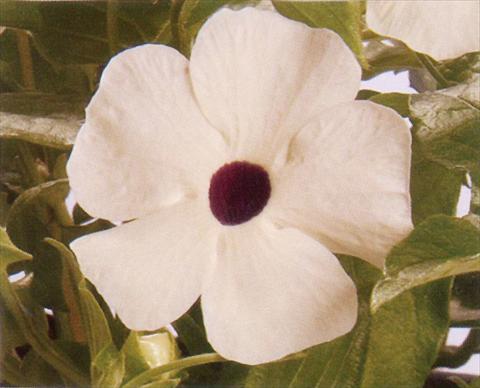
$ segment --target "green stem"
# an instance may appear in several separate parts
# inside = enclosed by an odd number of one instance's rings
[[[174,47],[175,47],[182,53],[187,57],[189,57],[189,50],[182,38],[182,33],[180,21],[181,11],[184,4],[186,0],[174,0],[172,4],[172,8],[170,14],[170,23],[172,34],[172,43]]]
[[[20,66],[22,78],[22,82],[24,87],[27,91],[35,90],[35,82],[31,52],[29,41],[29,36],[27,32],[23,30],[16,30],[17,44],[18,51],[20,62]]]
[[[55,203],[53,207],[56,220],[61,226],[74,226],[72,218],[69,213],[66,205],[64,201],[60,202]]]
[[[461,387],[464,386],[472,387],[473,385],[468,384],[472,383],[477,376],[468,374],[462,374],[453,372],[433,371],[428,377],[424,387],[445,388],[451,388],[455,386]],[[463,381],[463,385],[459,383]]]
[[[166,22],[165,22],[159,30],[158,30],[153,39],[153,43],[154,42],[164,43],[161,41],[160,40],[169,28],[171,31],[171,24],[170,20]]]
[[[110,55],[114,55],[116,53],[117,45],[116,37],[117,35],[117,0],[109,0],[107,4],[106,20],[107,24],[107,35],[109,47]]]
[[[361,31],[361,34],[362,40],[371,40],[375,39],[376,40],[381,40],[381,37],[376,33],[368,29],[365,29]]]
[[[446,88],[451,85],[450,84],[443,76],[438,70],[432,62],[429,57],[425,55],[420,53],[416,53],[417,58],[423,66],[435,80],[436,81],[438,85],[437,89],[442,89]]]
[[[28,145],[22,142],[18,142],[17,145],[22,163],[25,168],[25,171],[27,175],[31,186],[35,186],[40,184],[44,182],[44,180],[41,176],[39,172],[33,155]]]
[[[4,382],[8,382],[10,384],[18,386],[33,386],[34,384],[28,377],[24,375],[20,369],[19,365],[15,365],[18,363],[14,363],[11,356],[7,355],[4,359],[0,361],[0,367],[2,374],[0,379],[0,383]]]
[[[212,363],[228,361],[216,353],[208,353],[206,354],[198,355],[185,358],[154,368],[140,374],[129,381],[122,388],[135,388],[141,386],[161,377],[165,373],[191,367]]]
[[[471,356],[477,349],[480,344],[480,329],[471,329],[467,337],[464,341],[461,346],[448,346],[440,353],[436,362],[435,361],[435,366],[439,366],[451,368],[455,368],[459,367],[464,364],[469,360]]]

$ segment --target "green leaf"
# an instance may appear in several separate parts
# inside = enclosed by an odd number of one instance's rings
[[[7,27],[0,35],[0,52],[2,52],[2,60],[0,60],[0,89],[4,92],[10,92],[35,91],[69,96],[70,94],[74,94],[87,96],[92,94],[95,88],[98,68],[98,64],[73,64],[63,65],[50,59],[38,44],[34,45],[34,41],[29,33],[22,30]]]
[[[92,380],[93,386],[104,387],[110,387],[114,388],[119,387],[123,379],[125,371],[125,361],[124,354],[118,351],[114,344],[110,343],[99,352],[93,361],[91,366],[92,374]]]
[[[188,350],[190,356],[191,355],[213,352],[213,350],[208,342],[206,338],[205,330],[202,323],[195,320],[192,314],[187,313],[173,323],[173,325],[179,336],[179,340],[183,343]]]
[[[380,94],[382,94],[378,91],[369,89],[361,89],[357,94],[356,98],[354,99],[359,100],[366,100],[370,99],[374,96]]]
[[[115,387],[120,386],[126,372],[125,356],[124,352],[119,352],[113,341],[108,321],[103,311],[95,297],[89,289],[85,279],[81,273],[76,260],[72,252],[59,242],[48,238],[48,243],[55,247],[61,254],[64,262],[64,266],[71,280],[73,296],[79,309],[76,321],[71,324],[81,325],[81,330],[85,331],[87,341],[92,362],[90,368],[91,378],[94,386],[102,386]]]
[[[171,5],[172,1],[163,1],[159,2],[142,3],[134,2],[126,2],[117,4],[115,11],[118,12],[116,16],[119,22],[118,31],[119,40],[124,47],[126,44],[133,45],[135,41],[132,42],[135,38],[132,33],[132,29],[136,31],[140,37],[141,41],[157,43],[169,44],[172,38],[171,33],[170,14],[172,6]]]
[[[480,93],[479,89],[480,85],[480,74],[474,74],[469,80],[451,87],[436,92],[441,94],[457,98],[469,104],[478,109],[480,109]]]
[[[43,27],[40,13],[38,12],[38,8],[35,4],[31,3],[20,4],[18,1],[10,1],[6,0],[2,2],[0,16],[0,26],[10,26],[22,29],[40,29]]]
[[[76,224],[80,224],[84,223],[93,219],[93,217],[91,216],[82,208],[80,206],[77,202],[74,207],[72,213],[72,217],[75,225]]]
[[[42,94],[35,94],[5,93],[0,96],[0,138],[9,139],[18,139],[45,146],[66,150],[70,149],[83,122],[83,109],[85,104],[82,100],[69,96],[58,96]]]
[[[109,229],[115,225],[107,221],[102,219],[98,219],[94,221],[84,225],[76,225],[66,226],[62,227],[62,241],[66,244],[68,244],[74,240],[84,235],[101,231]]]
[[[177,387],[180,383],[182,379],[170,379],[166,380],[162,380],[154,382],[149,383],[141,386],[140,388],[173,388]]]
[[[49,244],[42,242],[36,250],[32,263],[32,267],[34,275],[31,286],[33,295],[36,301],[44,307],[52,309],[58,313],[62,312],[69,313],[69,307],[65,297],[65,285],[66,278],[64,264],[62,256],[56,249]]]
[[[480,77],[477,75],[469,82],[433,93],[424,93],[412,96],[410,102],[411,118],[414,124],[413,132],[414,136],[414,157],[412,169],[412,194],[414,213],[415,223],[435,213],[454,215],[461,185],[465,179],[465,173],[470,174],[472,191],[471,212],[478,212],[478,188],[480,184],[480,119]]]
[[[14,319],[18,328],[24,337],[27,343],[31,345],[33,350],[37,353],[61,375],[66,379],[78,385],[83,386],[88,385],[89,381],[77,366],[62,350],[57,344],[49,338],[44,322],[46,317],[42,309],[36,308],[33,312],[27,309],[28,304],[24,304],[20,293],[15,291],[13,285],[9,280],[5,264],[0,269],[0,293],[4,309],[8,311]],[[24,260],[29,254],[19,254],[16,250],[11,248],[11,243],[5,236],[4,230],[0,228],[2,255],[5,250],[10,255],[12,254]],[[2,262],[10,263],[16,260],[11,257]],[[41,315],[38,314],[40,309]]]
[[[53,173],[55,163],[61,151],[51,148],[47,148],[19,140],[11,139],[0,139],[0,192],[4,196],[6,209],[8,213],[10,207],[18,196],[27,189],[45,182],[51,178],[54,178]],[[6,212],[3,216],[6,222],[7,215]]]
[[[480,72],[480,52],[472,52],[455,59],[444,61],[439,64],[438,69],[446,80],[457,82],[466,82],[471,80],[475,78]]]
[[[34,300],[43,307],[49,308],[53,311],[54,327],[55,327],[54,334],[52,338],[56,338],[58,344],[63,343],[73,344],[65,348],[67,352],[74,349],[73,346],[80,344],[85,345],[86,341],[85,335],[80,316],[80,304],[76,278],[65,254],[66,248],[58,241],[51,239],[45,239],[43,252],[34,257],[33,266],[33,280],[30,287]]]
[[[320,28],[326,28],[334,31],[340,35],[345,42],[355,54],[362,67],[369,67],[363,53],[363,46],[361,36],[361,6],[359,1],[343,1],[342,2],[332,1],[301,2],[295,1],[272,1],[275,7],[279,13],[291,19],[303,22],[311,27]]]
[[[90,372],[90,357],[88,347],[85,342],[77,342],[69,340],[56,339],[55,342],[58,346],[70,359],[75,360],[75,363],[80,369],[85,376],[88,376]]]
[[[17,262],[33,259],[31,255],[17,248],[12,242],[5,229],[0,227],[0,250],[2,254],[0,257],[0,270],[6,272],[8,266]]]
[[[369,66],[362,74],[362,79],[369,79],[381,73],[388,71],[399,71],[420,68],[422,67],[413,51],[403,44],[399,42],[389,42],[392,44],[387,44],[377,39],[373,39],[367,41],[363,51]]]
[[[105,317],[108,323],[113,342],[118,349],[122,348],[130,333],[130,331],[123,323],[117,315],[112,312],[109,306],[98,292],[94,286],[87,280],[85,280],[86,287],[95,298]]]
[[[12,350],[27,343],[19,328],[17,325],[14,317],[6,307],[2,299],[0,297],[0,312],[2,319],[2,323],[0,326],[0,361],[4,359]]]
[[[471,184],[471,195],[470,212],[477,215],[480,215],[480,185],[475,184]]]
[[[68,311],[64,297],[63,286],[63,279],[62,258],[57,251],[44,243],[43,239],[50,236],[60,234],[57,238],[61,238],[61,229],[53,216],[65,208],[64,202],[69,190],[68,183],[65,179],[45,183],[23,192],[17,199],[9,211],[7,219],[7,231],[11,236],[14,243],[24,250],[33,253],[32,269],[35,275],[32,284],[33,294],[38,302],[45,307],[55,308],[61,311]]]
[[[479,230],[469,222],[465,220],[442,215],[438,215],[430,218],[415,228],[413,232],[403,241],[393,248],[386,261],[386,274],[392,274],[398,272],[409,266],[423,262],[427,260],[434,259],[441,261],[456,257],[469,256],[477,254],[480,249],[480,239]]]
[[[62,381],[59,376],[57,372],[46,362],[41,358],[39,354],[31,350],[30,350],[22,361],[21,371],[24,375],[29,376],[29,378],[32,382],[34,386],[58,386],[62,384]]]
[[[480,310],[480,272],[476,272],[456,277],[452,291],[452,296],[457,299],[458,299],[462,306],[471,309],[475,309]]]
[[[480,388],[480,377],[475,377],[477,378],[474,378],[468,386],[470,388]]]
[[[399,114],[404,117],[408,116],[410,112],[409,106],[410,96],[409,94],[397,93],[378,93],[368,99],[371,101],[380,104],[393,109]]]
[[[67,179],[60,179],[41,184],[23,192],[10,208],[6,222],[8,231],[17,245],[27,251],[35,254],[36,262],[40,262],[41,258],[45,256],[45,248],[41,240],[47,237],[52,237],[66,244],[83,235],[111,228],[113,224],[104,220],[99,220],[83,225],[74,225],[66,209],[65,200],[70,190]]]
[[[390,276],[386,279],[380,282],[376,287],[373,296],[372,307],[375,311],[380,306],[407,290],[429,282],[461,274],[478,271],[480,270],[480,253],[475,255],[466,257],[452,259],[438,264],[435,259],[428,262],[417,264],[406,268],[394,276]]]
[[[370,294],[373,286],[381,277],[381,272],[358,259],[344,257],[342,261],[345,268],[357,285],[359,300],[359,314],[356,326],[350,333],[330,342],[313,347],[302,361],[279,362],[251,368],[245,383],[248,388],[263,386],[287,386],[291,388],[314,387],[422,387],[425,380],[435,360],[439,348],[448,329],[448,304],[449,282],[444,281],[421,287],[417,290],[406,292],[394,301],[381,307],[375,315],[371,315],[369,307]]]
[[[39,251],[43,239],[57,233],[58,224],[52,222],[53,216],[64,210],[64,201],[69,191],[68,181],[64,179],[47,182],[25,191],[17,199],[11,208],[7,220],[7,230],[13,242],[23,250],[34,253]]]
[[[465,85],[460,85],[438,92],[412,95],[410,102],[411,117],[414,123],[414,136],[419,143],[426,158],[436,162],[450,169],[459,169],[471,173],[475,184],[480,183],[480,133],[478,129],[480,125],[480,96],[478,92],[479,83],[478,81]]]
[[[138,333],[134,331],[131,331],[121,350],[125,357],[125,369],[124,382],[129,381],[137,375],[148,370],[149,366],[144,359],[138,340]]]
[[[5,191],[1,191],[0,194],[0,226],[5,226],[7,214],[10,206],[9,207],[8,195]]]
[[[475,227],[480,230],[480,216],[476,214],[471,213],[462,217],[462,219],[467,221],[469,222]]]
[[[291,360],[280,363],[281,364],[262,367],[255,367],[251,369],[245,381],[245,387],[250,388],[266,386],[279,387],[284,386],[285,382],[290,382],[290,386],[294,381],[294,376],[302,366],[302,360]]]
[[[5,358],[0,360],[0,375],[1,381],[16,386],[33,386],[35,385],[33,381],[21,371],[21,361],[16,357],[11,354],[7,354]]]
[[[21,84],[17,75],[17,70],[14,64],[8,62],[0,59],[0,90],[17,91],[23,90]],[[0,34],[0,48],[3,46],[1,36]]]
[[[202,317],[202,313],[199,300],[190,309],[190,310],[172,324],[178,334],[177,340],[186,348],[186,355],[195,355],[213,352],[214,351],[207,339]],[[188,381],[192,384],[203,385],[210,383],[213,375],[219,375],[215,365],[205,365],[201,368],[195,368],[189,371],[189,377]]]
[[[82,317],[86,331],[92,359],[97,356],[100,351],[111,343],[112,343],[112,339],[107,321],[97,301],[88,289],[81,286],[79,290],[81,298]]]
[[[20,55],[18,47],[18,36],[17,31],[6,29],[0,34],[0,51],[2,54],[0,64],[0,87],[2,92],[15,91],[22,91],[24,88],[22,84],[22,69],[20,61]]]
[[[126,48],[148,42],[168,43],[171,37],[169,21],[170,1],[148,2],[44,2],[32,2],[27,4],[21,1],[8,1],[8,13],[0,12],[0,25],[29,30],[32,35],[34,44],[41,53],[52,62],[56,64],[79,64],[104,63],[115,53]]]
[[[0,291],[0,315],[1,319],[0,332],[0,361],[2,361],[17,347],[25,345],[27,342],[17,322],[14,313],[8,307],[5,295]],[[31,261],[32,257],[28,254],[20,250],[12,244],[5,230],[0,227],[0,271],[5,274],[8,274],[8,269],[12,268],[15,264],[25,263]],[[10,291],[14,291],[19,281],[2,285]]]
[[[382,280],[375,286],[372,296],[372,308],[375,312],[379,307],[409,289],[437,280],[469,272],[480,271],[480,231],[467,221],[450,217],[439,215],[430,218],[418,225],[412,233],[392,250],[387,258],[386,265],[386,278]]]
[[[410,189],[412,201],[412,213],[414,225],[435,214],[455,215],[460,194],[461,187],[465,178],[465,172],[454,169],[449,169],[441,164],[430,160],[423,151],[421,146],[418,141],[414,139],[413,144],[413,157],[411,171]]]
[[[158,366],[140,374],[123,385],[124,388],[132,388],[147,385],[147,384],[168,379],[168,375],[171,373],[176,373],[184,369],[211,363],[223,362],[228,361],[216,353],[210,353],[188,357],[170,362],[166,364]]]

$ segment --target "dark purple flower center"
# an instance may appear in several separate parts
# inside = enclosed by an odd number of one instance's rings
[[[243,223],[258,215],[263,209],[267,203],[271,193],[271,187],[268,173],[263,167],[244,161],[236,161],[224,165],[212,175],[209,191],[209,199],[211,211],[221,224],[226,225],[235,225]]]

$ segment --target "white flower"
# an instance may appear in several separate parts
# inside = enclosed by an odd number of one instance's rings
[[[130,49],[114,57],[105,69],[98,90],[86,110],[86,121],[79,134],[67,168],[75,197],[90,214],[111,220],[134,220],[112,229],[83,237],[71,243],[83,271],[130,329],[157,329],[179,318],[200,295],[207,334],[211,344],[223,357],[249,364],[265,363],[344,334],[354,326],[357,314],[356,288],[331,251],[355,255],[381,267],[388,250],[411,230],[409,189],[410,133],[404,121],[394,111],[369,102],[354,101],[360,82],[360,69],[351,51],[335,33],[327,30],[313,29],[272,12],[246,8],[240,11],[221,10],[204,24],[193,47],[190,62],[172,48],[160,45],[146,45]]]
[[[382,35],[401,40],[414,50],[429,55],[438,60],[443,60],[457,57],[463,54],[480,50],[480,0],[368,0],[366,16],[368,27]]]

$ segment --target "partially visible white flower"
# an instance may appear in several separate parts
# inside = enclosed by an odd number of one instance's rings
[[[177,319],[200,297],[208,341],[224,357],[248,364],[268,362],[348,333],[357,321],[357,299],[355,286],[331,251],[358,256],[381,268],[389,249],[411,231],[409,184],[411,134],[402,118],[390,109],[365,101],[354,101],[362,75],[354,56],[339,36],[329,30],[313,29],[272,12],[246,8],[240,11],[220,10],[202,26],[193,48],[190,62],[174,49],[160,45],[145,45],[124,51],[112,59],[105,69],[98,90],[86,109],[86,122],[79,133],[67,168],[75,198],[92,215],[112,220],[134,220],[112,229],[85,236],[71,243],[82,270],[129,328],[155,330]]]
[[[457,57],[463,54],[480,50],[480,0],[368,0],[366,17],[369,28],[382,35],[394,38],[402,41],[415,51],[427,54],[438,60],[443,60]]]

